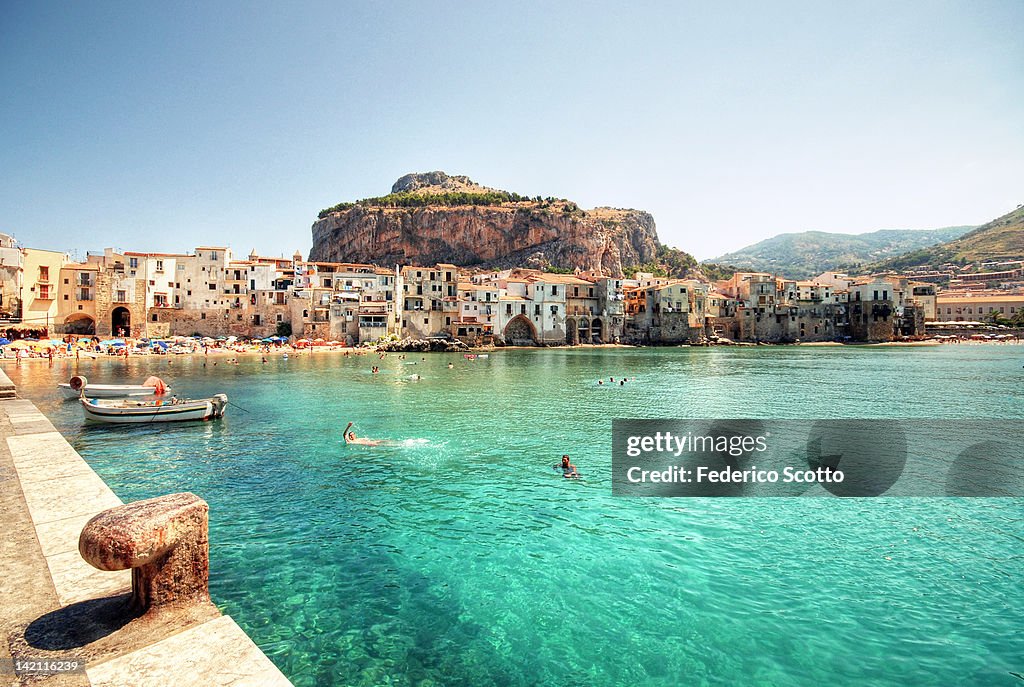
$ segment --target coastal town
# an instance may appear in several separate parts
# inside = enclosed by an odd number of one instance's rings
[[[20,246],[9,235],[0,235],[0,335],[8,339],[126,338],[156,340],[179,336],[303,339],[355,346],[407,339],[459,341],[469,346],[530,346],[620,344],[658,345],[732,343],[888,342],[1020,327],[1024,305],[1024,262],[988,264],[968,277],[937,285],[930,275],[898,274],[851,275],[828,271],[806,281],[768,273],[736,272],[727,280],[674,279],[643,271],[616,277],[577,270],[569,274],[521,268],[487,271],[448,264],[382,266],[306,260],[299,251],[290,257],[238,256],[225,246],[200,246],[188,253],[159,253],[106,249],[74,262],[66,252]]]

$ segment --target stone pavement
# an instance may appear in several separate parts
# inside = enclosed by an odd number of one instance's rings
[[[90,566],[78,552],[78,537],[89,518],[122,502],[31,402],[10,397],[10,380],[0,372],[0,581],[0,685],[44,685],[48,687],[95,687],[176,685],[279,687],[291,684],[231,618],[223,615],[210,603],[150,617],[133,615],[128,605],[132,571],[104,572]],[[85,672],[44,676],[11,673],[12,660],[77,660],[85,662]]]

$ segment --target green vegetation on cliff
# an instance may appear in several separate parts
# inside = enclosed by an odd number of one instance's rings
[[[646,272],[651,273],[658,277],[685,278],[691,275],[697,265],[697,261],[692,255],[681,250],[664,245],[659,245],[654,259],[645,263],[623,267],[625,275],[630,277],[637,272]]]
[[[352,202],[343,202],[322,210],[317,217],[321,219],[333,213],[342,212],[358,206],[365,207],[409,208],[433,206],[455,207],[460,206],[496,206],[504,204],[525,202],[534,203],[541,209],[554,209],[566,214],[582,214],[582,210],[573,202],[552,197],[543,198],[538,196],[532,198],[512,192],[500,191],[454,191],[450,192],[396,192],[383,196],[363,199]]]

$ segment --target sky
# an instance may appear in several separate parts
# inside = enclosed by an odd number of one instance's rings
[[[384,194],[407,172],[441,170],[521,194],[566,197],[583,206],[632,207],[652,212],[662,241],[707,259],[783,232],[815,230],[855,233],[891,228],[919,229],[986,222],[1024,203],[1024,6],[1020,0],[861,2],[568,2],[560,3],[338,2],[0,2],[0,229],[26,246],[73,251],[116,249],[180,252],[211,243],[272,256],[308,250],[318,210],[340,202]]]

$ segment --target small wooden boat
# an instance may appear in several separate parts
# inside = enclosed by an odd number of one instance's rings
[[[96,422],[113,423],[143,423],[214,419],[224,417],[228,401],[226,394],[217,394],[210,398],[202,399],[179,399],[175,398],[143,401],[126,399],[110,400],[82,397],[80,401],[87,420]]]
[[[151,376],[141,385],[118,385],[90,384],[85,376],[75,376],[70,379],[68,383],[57,384],[60,391],[68,398],[79,398],[83,393],[90,398],[121,398],[138,396],[162,395],[171,389],[160,378]]]

